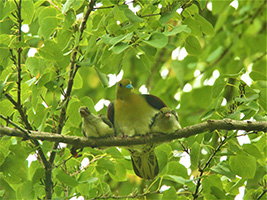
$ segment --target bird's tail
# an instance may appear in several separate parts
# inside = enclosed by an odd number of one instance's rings
[[[135,174],[141,178],[148,180],[150,180],[154,178],[158,175],[159,171],[159,167],[156,155],[155,154],[155,145],[153,144],[147,144],[141,149],[143,150],[137,150],[129,149],[129,150],[131,154],[131,158]]]

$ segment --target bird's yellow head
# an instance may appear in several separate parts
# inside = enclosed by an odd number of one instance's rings
[[[122,99],[124,99],[130,96],[131,92],[131,91],[133,88],[133,87],[130,80],[128,79],[124,79],[120,81],[117,84],[117,94],[116,92],[117,98]]]

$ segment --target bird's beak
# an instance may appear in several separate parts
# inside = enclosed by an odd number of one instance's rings
[[[130,84],[129,84],[124,87],[128,89],[133,89],[134,87]]]
[[[167,118],[171,117],[172,114],[170,113],[165,113],[165,117]]]

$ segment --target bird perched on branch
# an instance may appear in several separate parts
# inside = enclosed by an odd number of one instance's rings
[[[166,105],[162,100],[157,97],[152,95],[148,95],[136,94],[132,92],[133,87],[130,80],[124,79],[117,83],[116,94],[116,100],[109,105],[108,110],[108,117],[110,121],[114,124],[115,131],[118,136],[128,136],[145,135],[150,132],[150,124],[152,123],[152,119],[155,114],[158,113],[161,108],[166,107]],[[153,144],[148,144],[144,145],[139,145],[134,147],[132,146],[128,148],[130,152],[134,171],[140,177],[148,180],[153,178],[157,175],[159,171],[158,162],[154,151],[155,145]]]
[[[178,120],[178,115],[176,111],[171,109],[167,107],[163,107],[154,117],[153,123],[151,125],[151,132],[159,132],[168,134],[173,133],[177,130],[181,129],[181,127]]]
[[[82,118],[82,131],[85,137],[104,137],[109,136],[114,134],[114,131],[112,123],[109,120],[106,116],[102,115],[101,114],[97,116],[91,113],[89,109],[86,107],[80,107],[79,112]]]

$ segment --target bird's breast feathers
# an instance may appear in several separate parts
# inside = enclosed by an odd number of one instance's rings
[[[143,135],[149,132],[149,125],[151,122],[152,118],[158,111],[149,105],[143,97],[139,95],[133,94],[129,99],[125,100],[117,99],[114,106],[115,111],[114,115],[115,119],[115,127],[117,131],[120,134],[124,134],[129,136],[138,135]]]

